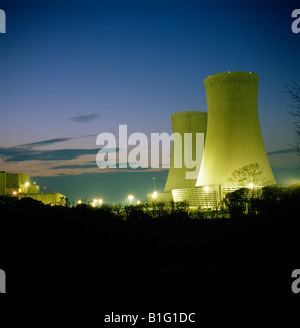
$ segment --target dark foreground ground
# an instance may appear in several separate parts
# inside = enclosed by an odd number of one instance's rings
[[[293,294],[291,288],[292,280],[291,274],[294,269],[300,269],[299,213],[275,214],[260,216],[249,216],[233,219],[189,219],[185,213],[175,213],[154,219],[135,210],[126,221],[106,210],[94,210],[83,207],[71,208],[38,206],[24,200],[17,205],[2,207],[0,221],[0,268],[6,270],[7,284],[7,294],[1,297],[3,306],[41,307],[64,307],[139,308],[144,309],[152,307],[184,308],[221,307],[292,307],[300,305],[300,294]]]

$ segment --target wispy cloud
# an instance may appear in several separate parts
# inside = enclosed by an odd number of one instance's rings
[[[291,148],[287,148],[289,149],[285,149],[269,152],[268,151],[267,155],[271,155],[286,154],[295,152],[295,149]]]
[[[10,148],[13,149],[20,149],[18,148],[29,149],[39,147],[48,146],[57,143],[66,142],[71,140],[85,138],[89,137],[96,136],[96,134],[91,134],[93,135],[88,135],[76,137],[55,138],[53,139],[44,140],[31,143],[23,144],[13,147]]]
[[[92,163],[94,164],[90,164],[76,165],[77,164],[69,165],[65,165],[55,166],[51,168],[51,170],[55,170],[68,169],[84,169],[93,168],[97,168],[96,162]]]
[[[72,140],[97,136],[93,134],[88,135],[72,137],[55,138],[28,143],[10,147],[0,147],[0,169],[9,172],[23,172],[33,176],[55,176],[64,174],[77,175],[85,173],[99,172],[99,169],[96,163],[96,157],[101,147],[95,148],[83,148],[85,147],[72,148],[69,144]],[[105,148],[106,152],[118,153],[120,148]],[[66,148],[56,147],[59,149],[53,149],[55,145],[64,142],[67,144]]]
[[[36,142],[25,144],[19,145],[15,147],[12,147],[17,149],[20,148],[24,148],[29,149],[42,146],[46,146],[51,145],[56,143],[65,142],[73,139],[75,138],[72,137],[68,138],[58,138],[46,140]]]
[[[86,135],[84,136],[74,137],[56,138],[34,142],[11,147],[0,147],[0,157],[4,163],[32,161],[67,161],[76,159],[80,156],[89,155],[96,155],[100,148],[87,149],[79,148],[52,149],[41,149],[42,147],[52,145],[57,143],[66,142],[71,140],[85,138],[90,137],[95,135]],[[118,149],[105,149],[109,152],[118,151]]]
[[[86,115],[83,115],[77,116],[70,118],[70,120],[80,123],[86,123],[90,121],[94,120],[98,118],[98,115],[96,114],[90,114]]]
[[[4,162],[17,162],[37,160],[42,161],[49,161],[70,160],[77,159],[79,156],[95,154],[95,157],[100,148],[92,149],[70,149],[48,150],[37,150],[20,148],[16,147],[8,148],[0,148],[0,157],[4,157]],[[112,151],[118,151],[118,149],[106,149],[107,152]]]
[[[295,149],[291,148],[286,148],[288,149],[283,149],[274,151],[267,153],[271,165],[273,169],[276,168],[286,168],[295,167],[298,162],[298,158]]]
[[[94,136],[96,135],[85,135],[87,136],[76,137],[54,138],[20,145],[11,147],[0,147],[0,169],[9,172],[23,172],[33,176],[50,176],[73,175],[79,175],[89,173],[143,172],[158,171],[166,170],[163,168],[156,169],[148,168],[131,168],[128,162],[126,168],[121,168],[118,159],[119,148],[105,148],[106,153],[116,153],[117,164],[116,168],[107,167],[107,162],[109,159],[104,160],[103,166],[106,169],[100,169],[97,165],[97,155],[101,147],[89,149],[79,148],[49,149],[54,147],[55,144],[65,142],[67,143],[71,140]]]

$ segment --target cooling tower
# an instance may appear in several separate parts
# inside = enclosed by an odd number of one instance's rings
[[[165,187],[164,192],[171,192],[172,189],[189,188],[194,187],[196,183],[198,174],[200,167],[200,162],[194,179],[186,179],[186,173],[195,171],[195,168],[191,169],[187,168],[184,162],[184,153],[189,160],[189,163],[196,160],[196,133],[203,133],[205,138],[207,123],[207,113],[199,111],[187,111],[185,112],[181,112],[175,113],[171,115],[173,134],[178,133],[180,134],[182,141],[181,149],[182,151],[181,164],[181,168],[174,167],[174,150],[175,142],[173,142],[173,148],[169,172],[167,180]],[[192,133],[192,143],[191,147],[185,147],[189,149],[184,149],[184,133]],[[203,147],[202,150],[198,143],[198,152],[203,152]],[[186,165],[190,167],[190,164]]]
[[[204,154],[196,186],[213,185],[232,186],[232,182],[229,181],[234,171],[248,165],[258,163],[259,167],[262,171],[256,184],[261,186],[263,185],[276,183],[265,151],[259,124],[257,101],[257,96],[259,75],[247,72],[229,72],[214,75],[207,77],[204,81],[206,90],[208,114],[207,133]]]

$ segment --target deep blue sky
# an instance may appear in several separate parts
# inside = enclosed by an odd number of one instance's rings
[[[96,136],[103,131],[117,134],[119,124],[127,124],[129,132],[171,132],[170,113],[187,110],[206,110],[206,100],[203,80],[209,75],[226,71],[252,71],[260,76],[258,102],[261,128],[267,153],[281,151],[276,154],[270,154],[269,158],[278,184],[288,184],[300,179],[295,166],[297,159],[294,153],[289,151],[295,138],[293,120],[287,113],[292,102],[284,91],[284,85],[292,85],[293,81],[299,82],[300,70],[299,58],[300,48],[300,34],[293,34],[291,30],[291,12],[300,6],[296,1],[269,2],[261,1],[195,1],[189,0],[87,1],[17,1],[1,1],[0,8],[5,10],[7,18],[7,34],[0,34],[0,109],[1,113],[0,130],[0,169],[8,171],[23,171],[31,175],[38,184],[47,186],[47,191],[60,191],[72,199],[101,197],[110,202],[123,200],[129,192],[142,200],[152,189],[152,176],[156,176],[158,188],[162,191],[167,175],[166,171],[151,172],[139,171],[106,173],[97,168],[95,161],[97,151]]]

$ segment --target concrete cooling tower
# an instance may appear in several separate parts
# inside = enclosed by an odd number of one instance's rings
[[[268,184],[276,184],[275,180],[267,157],[262,138],[259,122],[257,100],[257,96],[259,75],[247,72],[229,72],[212,75],[208,77],[204,80],[206,91],[208,111],[207,132],[203,159],[201,165],[199,176],[197,180],[196,186],[215,185],[222,185],[222,187],[228,187],[232,186],[232,175],[234,171],[246,166],[258,163],[259,167],[262,171],[256,184],[262,186]],[[182,176],[174,179],[179,184],[169,183],[168,188],[176,188],[182,181]],[[200,120],[195,124],[195,128],[200,125]],[[172,176],[177,174],[172,173]]]
[[[181,112],[175,113],[171,115],[173,134],[178,133],[181,135],[182,143],[182,155],[186,154],[189,160],[189,164],[193,159],[195,162],[196,156],[196,133],[203,133],[205,139],[207,124],[207,113],[199,111],[187,111],[185,112]],[[187,179],[185,174],[189,171],[195,171],[195,168],[191,169],[187,169],[184,162],[184,156],[182,156],[181,161],[181,168],[174,167],[174,141],[173,144],[173,148],[169,172],[167,180],[165,187],[164,192],[170,192],[174,189],[183,188],[190,188],[195,187],[199,170],[200,168],[200,164],[199,162],[197,174],[194,179]],[[184,133],[192,133],[192,144],[190,148],[184,151]],[[201,150],[198,144],[198,150],[200,153]]]

